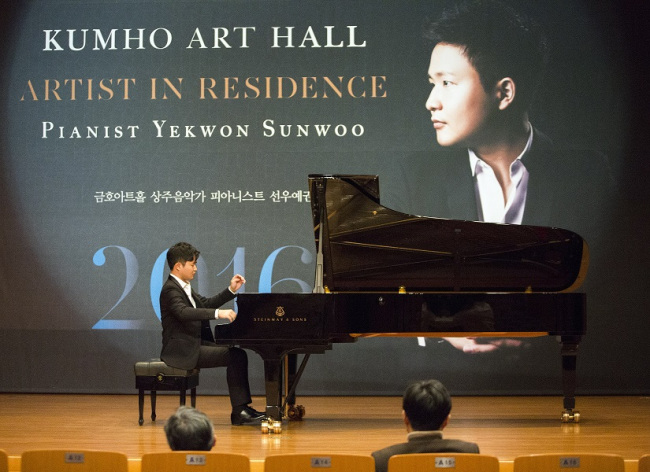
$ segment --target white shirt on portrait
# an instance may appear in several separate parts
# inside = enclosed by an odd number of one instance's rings
[[[521,224],[523,220],[528,184],[529,174],[522,160],[525,155],[531,148],[533,136],[533,127],[529,125],[530,131],[527,143],[523,151],[513,162],[510,167],[510,173],[511,183],[506,192],[507,199],[504,203],[503,191],[492,168],[480,158],[469,148],[469,161],[474,183],[477,205],[479,212],[479,221],[499,223]]]

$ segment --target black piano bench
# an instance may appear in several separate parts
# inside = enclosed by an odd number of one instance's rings
[[[174,391],[178,390],[180,395],[180,405],[185,405],[186,401],[186,391],[191,389],[191,406],[195,408],[196,402],[196,388],[199,382],[199,369],[188,370],[180,369],[169,366],[159,359],[152,359],[148,361],[136,362],[134,368],[136,380],[136,387],[139,391],[139,425],[143,424],[144,397],[147,390],[151,391],[151,407],[152,409],[151,418],[154,422],[156,418],[156,391]]]

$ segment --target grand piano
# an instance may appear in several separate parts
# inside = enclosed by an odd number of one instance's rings
[[[579,342],[585,333],[586,315],[586,296],[575,291],[585,278],[588,261],[588,245],[578,234],[558,228],[462,221],[410,215],[380,205],[378,176],[360,175],[309,175],[309,183],[317,258],[314,293],[242,293],[237,296],[238,317],[234,323],[215,327],[215,337],[218,344],[235,345],[258,352],[264,363],[267,416],[276,420],[302,417],[305,409],[294,405],[296,387],[310,354],[326,352],[335,343],[353,342],[361,337],[384,336],[445,337],[505,337],[556,336],[560,344],[564,406],[561,416],[562,422],[579,422],[580,414],[575,409],[576,359]],[[304,354],[300,367],[294,354]]]

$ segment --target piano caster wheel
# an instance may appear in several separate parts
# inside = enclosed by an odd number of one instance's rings
[[[261,424],[261,430],[262,434],[281,434],[282,430],[282,421],[277,421],[271,418],[265,418]]]
[[[563,423],[578,423],[580,420],[580,415],[579,411],[569,410],[564,410],[561,419]]]
[[[300,405],[290,405],[288,408],[287,415],[289,419],[289,420],[296,421],[301,421],[305,414],[305,410],[304,406]]]

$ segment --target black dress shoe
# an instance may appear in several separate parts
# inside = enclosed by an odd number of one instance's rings
[[[239,410],[234,410],[231,414],[231,421],[232,425],[259,425],[265,417],[265,414],[257,411],[249,406],[246,406]]]

